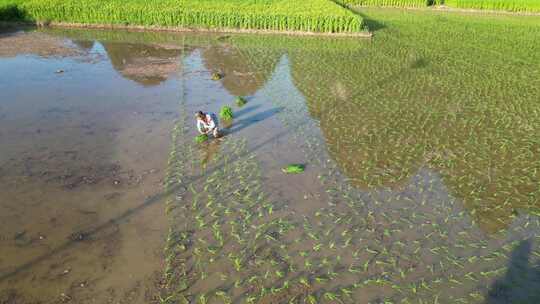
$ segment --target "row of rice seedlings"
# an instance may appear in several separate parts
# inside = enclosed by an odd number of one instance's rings
[[[206,180],[193,185],[191,193],[208,192],[206,196],[196,196],[197,205],[182,210],[189,226],[196,227],[195,235],[189,238],[196,247],[187,250],[193,254],[182,256],[195,271],[187,275],[208,284],[202,285],[193,280],[182,294],[191,299],[204,299],[208,301],[233,301],[255,303],[274,303],[300,300],[306,303],[356,303],[375,289],[380,297],[392,302],[414,302],[420,299],[426,302],[479,302],[491,283],[506,272],[505,265],[520,242],[538,231],[537,219],[520,216],[508,241],[504,231],[491,238],[479,231],[474,215],[463,210],[462,201],[447,196],[439,174],[412,170],[409,179],[398,191],[374,185],[361,191],[327,152],[316,122],[309,119],[303,96],[293,88],[289,63],[282,59],[264,92],[272,101],[286,109],[277,115],[298,134],[296,143],[305,148],[307,159],[313,160],[313,166],[321,169],[320,180],[328,197],[328,207],[311,211],[301,218],[287,214],[285,206],[267,202],[263,196],[258,200],[261,183],[250,183],[259,179],[261,175],[250,176],[248,172],[254,172],[255,162],[233,156],[245,154],[245,145],[233,140],[214,166],[208,166]],[[318,86],[312,86],[306,95],[313,98],[330,95]],[[221,285],[212,283],[210,277],[220,271]],[[333,122],[337,122],[340,112],[327,111]],[[323,70],[332,73],[336,65],[324,64]],[[298,285],[308,288],[305,292],[293,292]],[[316,62],[324,63],[327,58],[309,57]],[[353,79],[346,78],[344,84],[349,85]],[[259,55],[264,56],[266,51],[261,50]],[[288,52],[294,60],[294,52]]]
[[[179,147],[185,147],[187,142],[185,131],[186,115],[184,107],[180,107],[179,119],[175,124],[171,133],[171,139],[172,147],[169,156],[165,181],[165,191],[168,195],[165,204],[165,210],[168,217],[170,226],[164,251],[165,257],[164,286],[160,293],[160,302],[165,304],[170,303],[184,303],[188,300],[181,293],[188,288],[186,277],[188,269],[183,259],[179,258],[183,253],[187,251],[191,244],[190,237],[192,233],[188,230],[185,230],[177,224],[182,214],[179,207],[178,202],[183,200],[185,193],[182,188],[185,183],[185,179],[189,176],[187,163],[189,159],[193,156],[190,148],[185,150]]]
[[[205,301],[219,298],[223,301],[229,302],[243,294],[247,284],[255,284],[262,270],[256,271],[256,276],[247,262],[250,261],[255,268],[264,268],[265,260],[251,257],[259,242],[270,242],[291,227],[282,218],[275,218],[278,208],[268,202],[264,202],[265,197],[260,192],[261,187],[252,158],[242,160],[234,158],[246,152],[243,144],[226,145],[225,150],[227,156],[223,156],[219,162],[219,169],[208,176],[205,182],[189,186],[193,195],[191,205],[182,211],[193,219],[197,228],[192,237],[193,241],[193,258],[187,257],[187,263],[194,266],[195,271],[192,276],[199,281],[211,280],[213,269],[219,268],[222,272],[220,276],[224,282],[233,280],[234,284],[226,288],[223,284],[212,290],[207,290],[201,294],[190,294],[189,290],[185,293],[187,299],[197,299]],[[276,270],[280,267],[278,262],[267,266],[263,276],[266,282],[273,282],[282,278],[285,270]],[[279,292],[280,288],[258,287],[264,290],[259,294],[245,294],[246,302],[252,302],[256,299],[264,296],[268,288],[271,294]],[[213,170],[211,166],[206,170]],[[222,260],[223,255],[228,258]],[[249,273],[253,274],[247,279]],[[223,270],[229,268],[228,272]],[[237,181],[232,183],[227,181]]]
[[[0,6],[3,18],[10,20],[19,17],[25,20],[36,21],[49,21],[94,24],[110,24],[156,26],[213,28],[224,29],[245,29],[336,33],[341,32],[359,32],[364,29],[362,18],[330,1],[322,0],[296,1],[283,1],[279,0],[256,3],[244,0],[203,2],[183,0],[163,0],[151,2],[133,0],[128,2],[116,0],[108,1],[106,5],[97,0],[81,2],[74,0],[65,1],[57,0],[30,0],[22,2],[18,0],[10,1],[3,0]]]
[[[327,193],[331,194],[330,208],[343,210],[343,216],[339,216],[328,210],[315,211],[314,218],[323,218],[321,225],[321,220],[311,219],[318,225],[303,225],[305,232],[305,239],[313,239],[313,254],[325,248],[338,251],[342,247],[359,252],[366,252],[379,256],[373,260],[357,254],[360,259],[350,267],[347,272],[357,274],[379,270],[385,277],[377,279],[365,279],[366,283],[376,282],[381,283],[388,281],[398,293],[394,298],[410,302],[419,298],[438,301],[449,299],[453,301],[481,302],[485,290],[477,291],[471,282],[482,281],[486,284],[505,273],[508,254],[498,251],[500,244],[484,242],[484,234],[470,231],[478,231],[473,219],[453,200],[449,200],[446,204],[433,206],[432,201],[437,198],[439,182],[433,174],[426,184],[413,184],[412,188],[402,192],[407,193],[415,193],[412,197],[385,191],[381,197],[370,195],[366,197],[347,184],[334,165],[329,164],[319,137],[309,134],[316,126],[292,129],[299,134],[297,138],[305,142],[307,158],[320,161],[319,165],[328,170],[328,174],[321,174],[320,178],[327,186]],[[286,124],[293,126],[308,120],[306,111],[302,111],[302,98],[295,100],[289,90],[277,86],[272,93],[265,92],[278,105],[287,108],[280,115]],[[371,244],[364,247],[357,247],[356,242],[348,243],[345,238],[340,245],[340,234],[350,230],[356,240],[361,239]],[[359,214],[358,218],[368,220],[355,223],[345,220],[345,214]],[[424,266],[407,264],[415,261],[431,261],[435,263]],[[462,296],[455,296],[449,290],[460,287]],[[522,233],[522,238],[530,237],[531,225],[528,224],[528,232]],[[333,277],[339,282],[344,273],[339,273]],[[357,228],[339,227],[339,222]],[[310,259],[306,260],[311,268],[315,263]],[[407,206],[395,210],[397,203]],[[503,246],[511,251],[519,240],[509,247]],[[425,276],[419,281],[414,281],[418,275]],[[417,238],[413,243],[410,239],[411,234]],[[287,92],[288,96],[281,96],[279,92]],[[310,253],[302,252],[302,256],[308,257]],[[455,231],[454,227],[462,227],[463,230]],[[436,289],[446,294],[436,294]],[[335,254],[342,258],[347,254]],[[327,263],[318,259],[319,264]],[[272,88],[272,82],[266,86]],[[325,70],[331,69],[328,65]]]
[[[444,4],[450,7],[470,9],[498,10],[501,10],[517,12],[540,12],[540,2],[536,0],[444,0]]]

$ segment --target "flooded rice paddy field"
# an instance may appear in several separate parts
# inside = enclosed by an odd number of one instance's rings
[[[540,300],[540,171],[540,113],[537,108],[540,84],[540,20],[536,17],[484,16],[393,10],[363,9],[376,36],[370,40],[275,36],[178,34],[52,29],[2,34],[0,50],[2,72],[0,113],[2,237],[0,267],[0,299],[7,303],[149,303],[535,303]],[[196,145],[193,113],[199,109],[218,112],[222,105],[232,105],[235,116],[233,122],[222,122],[225,138]],[[304,174],[286,176],[280,169],[290,163],[306,164]],[[246,96],[247,104],[241,107],[234,104],[235,96]],[[220,81],[211,80],[214,71],[224,76]]]

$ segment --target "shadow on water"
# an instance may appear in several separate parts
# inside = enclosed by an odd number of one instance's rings
[[[26,29],[30,29],[30,27],[26,28],[25,28],[18,26],[17,27],[13,26],[0,26],[0,40],[5,37],[16,34]]]
[[[237,118],[243,116],[248,113],[253,111],[256,110],[262,106],[260,105],[254,105],[252,106],[248,106],[234,112],[234,116]]]
[[[531,265],[529,261],[532,248],[532,244],[531,240],[523,240],[513,251],[508,265],[508,269],[504,277],[494,282],[487,296],[486,304],[521,304],[540,303],[540,263],[536,265]]]
[[[235,121],[232,128],[228,129],[226,133],[229,134],[233,134],[242,130],[256,123],[264,120],[273,116],[278,113],[282,111],[284,109],[281,107],[276,107],[253,115],[246,118]]]

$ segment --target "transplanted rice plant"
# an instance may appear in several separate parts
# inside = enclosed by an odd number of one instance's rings
[[[4,19],[12,19],[17,18],[30,21],[48,21],[91,24],[109,24],[178,27],[191,27],[217,29],[237,29],[324,32],[334,33],[343,32],[351,33],[363,31],[363,25],[362,18],[348,10],[343,8],[331,1],[323,0],[280,0],[258,1],[239,0],[227,1],[161,0],[151,2],[139,0],[131,0],[127,1],[115,0],[105,2],[98,0],[81,1],[75,0],[45,0],[11,1],[1,0],[0,5],[0,16]]]
[[[235,104],[239,107],[240,107],[244,106],[247,102],[247,101],[244,97],[240,96],[238,96],[235,100]]]
[[[540,1],[536,0],[445,0],[444,3],[446,6],[458,8],[475,9],[497,10],[501,10],[519,12],[540,12]]]

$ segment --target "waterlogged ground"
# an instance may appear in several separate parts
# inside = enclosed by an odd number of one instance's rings
[[[540,301],[540,157],[538,96],[540,92],[540,19],[534,17],[482,16],[372,9],[362,11],[377,35],[371,40],[273,36],[155,34],[101,31],[49,30],[8,36],[10,48],[0,47],[2,72],[9,67],[11,78],[2,84],[1,139],[9,154],[2,154],[2,181],[2,220],[7,230],[0,261],[2,301],[9,303],[70,301],[76,303],[94,302],[229,303],[535,303]],[[222,105],[232,105],[235,115],[233,122],[221,122],[226,137],[197,146],[192,113],[199,109],[217,112]],[[134,300],[127,300],[121,292],[142,292],[138,284],[149,284],[155,271],[153,288]],[[17,46],[17,35],[43,41],[50,51],[36,50],[28,41]],[[306,164],[304,174],[286,175],[280,169],[290,163]],[[246,96],[248,103],[241,107],[234,104],[235,96]],[[225,76],[219,81],[210,80],[213,71]],[[47,106],[55,108],[54,117],[45,115]],[[77,124],[91,125],[91,130],[76,128]],[[158,263],[164,245],[164,263]]]
[[[167,161],[166,156],[170,148],[170,131],[177,116],[178,80],[174,75],[178,71],[182,50],[140,45],[105,43],[83,40],[79,41],[35,31],[23,32],[11,30],[0,32],[0,222],[0,303],[148,303],[157,297],[162,276],[164,239],[168,227],[160,197]]]

